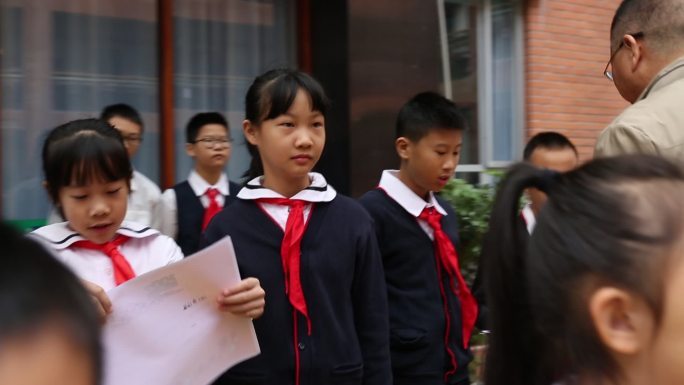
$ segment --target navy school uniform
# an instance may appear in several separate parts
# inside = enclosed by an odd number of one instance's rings
[[[175,191],[177,203],[177,214],[178,232],[176,238],[177,243],[181,248],[185,256],[189,256],[199,250],[202,228],[202,224],[206,208],[202,204],[200,199],[192,189],[187,180],[174,186],[173,189]],[[224,195],[224,208],[228,206],[236,200],[235,194]],[[229,180],[229,191],[236,192],[240,189],[239,185]]]
[[[473,359],[470,350],[463,347],[461,309],[459,298],[450,290],[445,290],[450,321],[450,329],[448,345],[455,354],[457,371],[445,380],[444,375],[452,366],[445,345],[445,330],[446,320],[439,282],[433,241],[419,223],[416,215],[411,213],[381,188],[368,192],[360,198],[361,204],[367,209],[374,221],[376,233],[382,256],[388,293],[391,355],[394,384],[405,385],[469,384],[467,364]],[[456,215],[450,205],[440,198],[431,194],[431,201],[439,211],[443,209],[442,228],[457,249],[459,240]],[[379,185],[392,193],[413,195],[413,203],[419,205],[414,209],[418,214],[428,203],[416,195],[397,178],[386,171]],[[449,288],[448,275],[443,275],[444,288]]]
[[[306,229],[301,242],[301,282],[311,322],[311,334],[308,335],[306,318],[300,313],[295,314],[286,294],[284,276],[280,251],[284,230],[264,203],[259,203],[254,199],[280,197],[277,193],[260,186],[259,178],[249,182],[240,192],[236,201],[214,217],[203,236],[203,247],[227,235],[231,235],[242,277],[257,277],[266,293],[265,313],[254,323],[262,354],[231,368],[214,384],[275,384],[282,385],[295,384],[295,348],[300,352],[300,385],[348,384],[387,385],[392,383],[390,370],[386,290],[380,257],[370,218],[363,208],[352,199],[338,195],[320,174],[312,173],[312,185],[291,198],[310,202]]]

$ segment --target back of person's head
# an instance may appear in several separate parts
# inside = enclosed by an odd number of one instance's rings
[[[69,122],[57,127],[50,131],[44,143],[42,151],[43,169],[48,194],[54,203],[58,203],[59,192],[62,187],[74,185],[82,186],[94,181],[111,182],[124,179],[129,183],[132,176],[132,167],[120,133],[113,127],[105,121],[98,119],[82,119]]]
[[[537,167],[544,168],[560,172],[567,172],[577,167],[579,160],[579,156],[577,150],[570,140],[562,134],[555,132],[542,132],[532,137],[526,145],[523,154],[524,160]],[[527,190],[527,196],[529,199],[530,207],[535,215],[537,215],[545,203],[547,198],[544,193],[535,188],[531,188]]]
[[[322,86],[316,79],[301,71],[290,69],[273,69],[255,78],[248,90],[245,100],[245,119],[255,126],[260,126],[262,122],[273,119],[288,112],[294,101],[299,90],[303,90],[309,96],[312,110],[319,112],[325,117],[330,106],[330,102]],[[247,142],[247,147],[252,159],[249,170],[245,174],[249,179],[263,175],[263,167],[257,147]]]
[[[65,384],[94,385],[101,383],[102,361],[99,319],[91,299],[75,275],[53,257],[37,242],[25,237],[9,226],[0,223],[0,237],[2,244],[0,255],[0,384]],[[30,383],[15,377],[18,365],[25,370],[18,375],[33,379]],[[14,363],[14,371],[8,369],[3,360]],[[40,355],[47,352],[50,356]]]
[[[567,174],[554,174],[523,163],[514,166],[502,182],[494,205],[483,256],[491,329],[485,377],[487,385],[545,385],[574,378],[594,378],[598,384],[625,376],[625,366],[621,358],[629,355],[614,338],[633,338],[632,331],[643,333],[644,344],[639,346],[639,357],[648,357],[644,350],[653,349],[655,336],[663,330],[650,330],[648,324],[657,328],[665,310],[665,270],[680,262],[671,256],[684,238],[684,174],[680,168],[664,159],[643,154],[593,160]],[[528,242],[518,227],[524,225],[517,219],[520,195],[528,187],[536,187],[548,194],[549,200],[539,216],[537,227]],[[637,320],[616,305],[635,304],[645,304],[635,315],[644,317]],[[663,357],[652,356],[649,366]],[[683,341],[662,341],[680,346]]]
[[[228,123],[224,116],[217,112],[205,112],[203,113],[199,113],[193,116],[189,121],[186,126],[186,143],[195,143],[202,127],[206,125],[213,124],[217,124],[224,127],[228,133],[229,128]]]
[[[576,148],[572,142],[564,135],[556,132],[548,131],[550,132],[542,132],[535,135],[529,140],[524,149],[523,156],[523,160],[529,161],[535,150],[542,148],[551,150],[568,149],[572,150],[577,155],[578,153]]]
[[[120,104],[115,104],[106,106],[102,111],[100,115],[100,119],[107,121],[115,117],[119,117],[130,121],[140,126],[141,130],[145,128],[141,116],[137,110],[131,106],[123,103],[118,103]]]
[[[399,112],[396,123],[396,127],[395,138],[405,137],[414,142],[418,141],[428,134],[432,130],[436,129],[457,130],[464,130],[466,127],[466,121],[456,105],[448,99],[434,92],[423,92],[416,95],[403,105]]]
[[[684,3],[680,0],[623,0],[616,11],[611,26],[611,41],[615,48],[624,34],[643,33],[645,43],[656,52],[667,55],[683,52],[684,48]]]

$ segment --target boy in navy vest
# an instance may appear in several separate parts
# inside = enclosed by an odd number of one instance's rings
[[[194,161],[194,168],[186,180],[163,192],[154,225],[163,233],[174,238],[182,250],[184,255],[188,256],[199,250],[200,235],[214,215],[234,200],[239,188],[236,183],[229,181],[224,171],[231,154],[231,138],[227,121],[222,115],[216,112],[198,113],[191,118],[186,127],[186,152]]]
[[[415,96],[402,107],[397,118],[395,147],[401,161],[399,170],[384,170],[378,188],[365,194],[360,200],[374,219],[376,232],[383,259],[388,293],[392,364],[395,385],[469,384],[468,364],[471,359],[469,340],[477,314],[477,305],[462,277],[458,264],[458,228],[455,213],[448,203],[434,194],[442,189],[453,175],[459,159],[465,122],[454,103],[435,93],[425,92]]]

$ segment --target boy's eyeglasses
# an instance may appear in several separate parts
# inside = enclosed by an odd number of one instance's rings
[[[613,53],[612,53],[606,66],[603,73],[606,78],[611,81],[615,80],[614,79],[612,70],[610,71],[609,72],[609,68],[611,65],[612,61],[617,53],[624,45],[624,40],[620,42],[620,43]],[[636,40],[644,37],[644,32],[636,32],[638,33],[628,34],[629,35],[630,35]]]
[[[138,144],[142,141],[142,137],[138,135],[127,135],[129,136],[124,136],[122,137],[124,142],[131,144]]]
[[[209,149],[213,149],[219,147],[229,147],[233,139],[225,138],[202,138],[194,141],[193,144],[201,143],[203,147]]]

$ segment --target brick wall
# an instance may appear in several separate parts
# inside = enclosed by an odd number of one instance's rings
[[[553,130],[567,135],[578,147],[582,161],[591,158],[596,137],[603,128],[623,109],[628,105],[620,96],[612,83],[603,76],[602,72],[609,57],[609,32],[611,20],[620,0],[527,0],[525,8],[526,102],[526,133],[528,137],[542,131]]]

